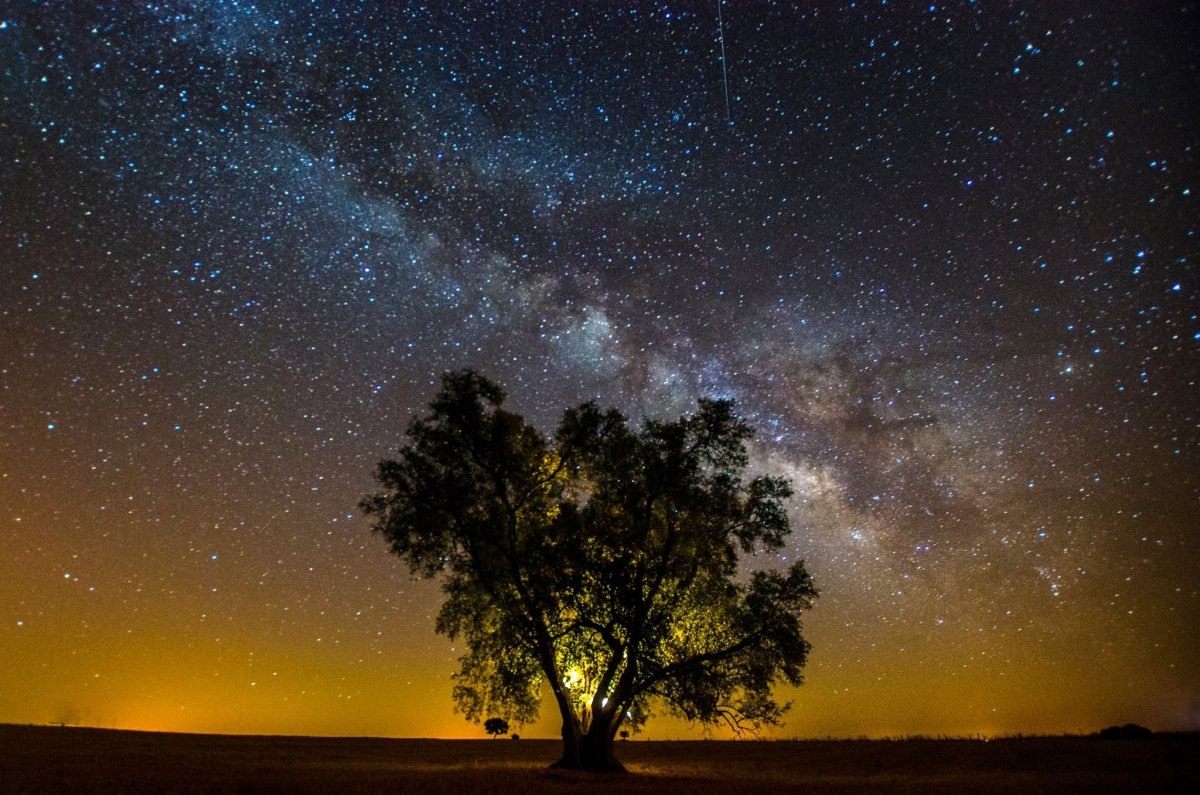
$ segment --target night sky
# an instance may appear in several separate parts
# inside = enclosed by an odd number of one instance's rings
[[[756,430],[755,468],[793,479],[791,558],[804,557],[823,594],[805,624],[814,652],[780,737],[1086,732],[1132,720],[1155,729],[1200,729],[1200,282],[1199,278],[1200,8],[1194,2],[723,2],[723,49],[716,2],[5,2],[0,18],[0,721],[191,731],[484,737],[452,710],[449,678],[460,650],[433,632],[437,584],[415,581],[357,511],[378,460],[395,452],[447,369],[473,366],[506,386],[512,408],[549,431],[567,407],[591,398],[638,416],[678,417],[704,395],[732,399]],[[652,720],[647,737],[699,736],[682,724]],[[555,736],[553,705],[524,735]]]

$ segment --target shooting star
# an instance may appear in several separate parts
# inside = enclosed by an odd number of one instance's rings
[[[722,73],[725,105],[726,109],[727,123],[732,125],[731,110],[729,94],[728,77],[723,30],[722,0],[717,0],[718,20],[718,28],[720,47],[720,60],[722,69]]]

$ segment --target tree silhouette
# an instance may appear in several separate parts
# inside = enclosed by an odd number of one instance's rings
[[[509,724],[504,718],[493,717],[487,719],[484,723],[484,729],[488,734],[493,735],[493,739],[497,736],[508,733],[509,728]]]
[[[473,371],[447,373],[427,415],[413,420],[398,458],[381,461],[375,474],[382,490],[361,502],[374,527],[417,576],[440,577],[446,597],[436,621],[437,632],[466,642],[452,692],[458,710],[474,721],[489,713],[526,723],[537,716],[543,680],[548,682],[562,718],[563,755],[557,766],[618,769],[612,742],[623,723],[639,726],[656,708],[704,724],[727,722],[736,732],[778,722],[785,708],[771,696],[777,682],[799,683],[809,647],[801,632],[800,615],[817,595],[802,562],[739,576],[739,553],[779,551],[790,528],[783,503],[792,493],[786,481],[770,477],[742,478],[749,460],[744,443],[753,434],[727,401],[701,400],[696,413],[673,421],[646,420],[640,429],[630,428],[623,414],[588,403],[566,411],[552,439],[503,408],[503,389]]]

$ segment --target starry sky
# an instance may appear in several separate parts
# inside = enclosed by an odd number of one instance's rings
[[[395,451],[447,368],[474,367],[507,386],[512,408],[549,431],[566,407],[591,398],[640,416],[678,416],[704,395],[732,399],[755,428],[754,468],[793,479],[793,535],[781,557],[804,557],[823,594],[805,622],[814,653],[779,738],[1085,732],[1132,720],[1157,729],[1200,729],[1200,438],[1198,410],[1200,6],[1193,2],[622,2],[10,2],[0,13],[0,721],[214,732],[483,737],[452,710],[449,678],[460,650],[433,632],[437,584],[413,580],[357,511],[377,460]],[[647,737],[699,736],[685,724],[657,720]],[[555,737],[554,709],[524,733]]]

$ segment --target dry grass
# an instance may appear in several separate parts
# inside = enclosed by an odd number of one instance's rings
[[[527,794],[569,792],[674,793],[741,792],[1199,792],[1200,787],[1200,737],[1193,735],[1160,736],[1149,740],[1102,740],[1082,737],[1009,739],[992,741],[950,740],[743,742],[628,742],[617,745],[628,774],[582,774],[548,770],[547,765],[557,757],[558,742],[539,740],[493,740],[465,741],[187,735],[52,727],[0,726],[0,792],[333,792],[376,791],[434,793],[485,792]]]

